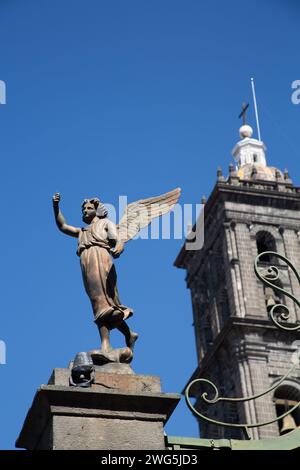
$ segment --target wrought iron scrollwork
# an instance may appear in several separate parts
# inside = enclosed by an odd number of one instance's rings
[[[265,391],[255,395],[237,398],[220,397],[217,386],[209,380],[204,378],[195,379],[188,385],[185,391],[185,397],[187,405],[194,415],[202,420],[219,426],[235,428],[239,428],[243,430],[247,439],[250,439],[249,430],[251,428],[266,426],[282,419],[286,416],[290,414],[300,406],[300,401],[291,408],[281,415],[274,419],[269,421],[252,423],[230,423],[217,420],[207,417],[194,407],[190,398],[190,390],[196,384],[205,384],[211,387],[213,394],[211,398],[208,398],[208,392],[203,392],[198,398],[198,405],[200,400],[207,405],[213,405],[219,402],[229,402],[233,403],[250,401],[261,397],[277,389],[284,381],[287,377],[291,375],[297,366],[295,363],[286,374],[277,382],[271,387]],[[276,282],[279,278],[280,272],[277,266],[268,266],[266,273],[263,273],[259,264],[262,258],[268,256],[272,259],[276,257],[282,260],[291,268],[300,284],[300,276],[293,264],[285,257],[275,252],[269,251],[258,255],[254,264],[254,270],[257,277],[266,285],[292,299],[300,309],[300,304],[299,300],[286,290],[278,286]],[[288,307],[281,303],[273,305],[269,313],[272,321],[276,327],[282,330],[295,332],[300,330],[300,325],[290,325],[288,326],[282,325],[281,321],[287,322],[290,318],[290,312]]]
[[[293,365],[287,373],[282,378],[266,391],[255,395],[245,397],[237,398],[219,397],[219,391],[214,383],[206,379],[196,379],[190,383],[186,389],[185,394],[186,402],[192,413],[203,420],[220,426],[236,428],[240,428],[244,431],[247,438],[250,439],[248,429],[251,428],[265,426],[278,421],[294,411],[300,405],[300,401],[290,409],[275,419],[268,421],[257,423],[246,424],[246,423],[239,424],[229,423],[212,419],[204,415],[197,410],[195,408],[191,402],[189,394],[191,387],[197,383],[205,383],[212,387],[215,394],[212,399],[207,398],[208,394],[206,391],[197,399],[203,400],[207,405],[212,405],[222,401],[225,402],[244,402],[253,400],[261,397],[278,388],[283,381],[293,372],[297,365]]]
[[[272,259],[276,257],[285,262],[292,270],[300,285],[300,275],[290,260],[276,252],[268,251],[258,255],[255,261],[254,268],[255,273],[258,279],[263,282],[266,286],[270,287],[276,291],[281,293],[293,300],[300,309],[300,303],[298,299],[289,292],[277,285],[276,281],[279,281],[280,272],[277,266],[272,265],[268,267],[267,272],[263,273],[259,265],[261,259],[267,255]],[[300,325],[288,326],[283,325],[280,321],[288,322],[290,320],[291,316],[289,308],[285,304],[279,303],[273,306],[269,312],[270,318],[277,328],[287,331],[300,331]]]

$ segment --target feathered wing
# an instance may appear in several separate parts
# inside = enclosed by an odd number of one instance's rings
[[[129,204],[126,208],[123,216],[120,221],[118,226],[119,236],[122,241],[126,242],[133,238],[138,232],[149,224],[155,218],[163,215],[169,212],[177,202],[181,193],[181,188],[177,188],[169,192],[158,196],[140,200]]]

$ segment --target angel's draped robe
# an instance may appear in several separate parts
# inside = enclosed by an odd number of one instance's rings
[[[94,321],[99,325],[105,325],[111,314],[116,311],[120,311],[124,315],[123,319],[125,320],[133,314],[133,310],[121,304],[118,293],[117,286],[117,277],[115,268],[109,251],[112,246],[109,237],[109,224],[113,223],[105,218],[101,219],[95,218],[90,225],[81,229],[78,239],[78,246],[77,253],[80,257],[80,262],[85,289],[90,299],[92,305],[94,316]]]

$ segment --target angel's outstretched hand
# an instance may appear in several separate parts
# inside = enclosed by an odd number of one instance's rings
[[[112,254],[113,258],[118,258],[124,250],[124,243],[119,241],[115,246],[115,247],[110,249],[110,253]]]

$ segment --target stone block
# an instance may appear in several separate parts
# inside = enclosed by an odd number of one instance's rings
[[[118,373],[109,373],[96,370],[95,382],[91,388],[72,387],[68,385],[70,369],[54,369],[48,385],[43,385],[38,389],[28,413],[19,437],[16,443],[16,447],[31,450],[55,449],[60,450],[161,450],[165,449],[164,426],[180,399],[180,395],[161,393],[160,379],[157,377]]]

